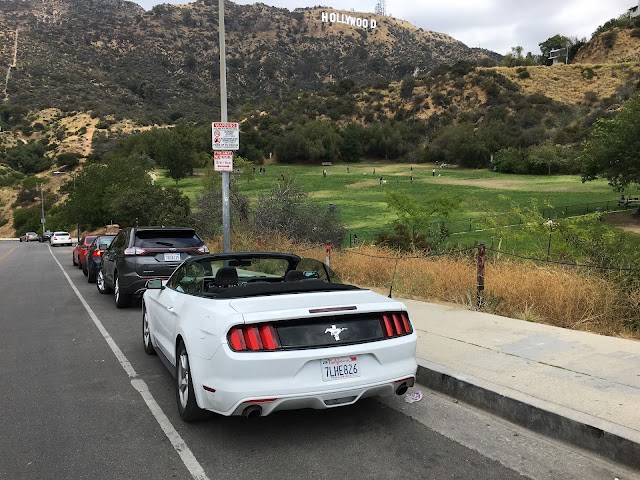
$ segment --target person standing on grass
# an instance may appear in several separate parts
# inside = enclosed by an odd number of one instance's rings
[[[323,169],[323,177],[326,178],[327,174],[327,170],[325,169]]]
[[[432,177],[435,177],[435,173],[436,171],[434,167],[432,170]]]
[[[383,176],[381,175],[379,179],[379,183],[381,187],[383,183]]]

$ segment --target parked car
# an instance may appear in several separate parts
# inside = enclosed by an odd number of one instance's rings
[[[87,270],[87,279],[89,283],[96,283],[97,272],[100,270],[102,262],[102,256],[104,252],[110,245],[116,235],[100,235],[94,239],[87,252],[85,265]]]
[[[341,285],[322,262],[290,254],[261,252],[206,255],[187,259],[167,280],[150,280],[143,296],[142,337],[145,353],[163,355],[166,366],[175,371],[175,393],[179,413],[185,421],[197,420],[205,409],[223,415],[261,416],[281,410],[306,408],[325,409],[353,404],[362,398],[374,396],[402,395],[414,384],[417,367],[415,355],[417,339],[405,305],[388,297],[350,285]]]
[[[86,264],[86,255],[90,246],[97,235],[88,235],[80,239],[80,240],[75,247],[72,253],[72,261],[74,266],[78,266],[78,268],[82,269],[84,274],[87,276],[85,262]]]
[[[104,294],[113,291],[116,305],[119,309],[129,306],[134,295],[142,294],[145,289],[146,281],[151,278],[161,278],[168,279],[178,265],[191,256],[210,253],[207,247],[192,228],[158,227],[129,227],[120,230],[109,247],[102,256],[102,266],[98,272],[96,280],[98,291]]]
[[[26,232],[24,235],[20,236],[20,242],[24,242],[37,241],[39,240],[39,235],[35,232]]]
[[[49,230],[46,230],[40,238],[40,242],[49,242],[51,237],[53,233]]]
[[[69,233],[65,231],[55,231],[49,239],[51,246],[62,245],[72,246],[73,242],[71,238]]]

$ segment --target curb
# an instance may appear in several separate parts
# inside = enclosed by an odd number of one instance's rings
[[[486,381],[469,375],[454,372],[443,366],[418,358],[417,382],[426,387],[437,391],[501,417],[509,421],[552,438],[563,441],[584,449],[592,451],[618,463],[640,470],[640,433],[622,426],[504,387]]]
[[[19,241],[19,238],[0,238],[0,241]]]

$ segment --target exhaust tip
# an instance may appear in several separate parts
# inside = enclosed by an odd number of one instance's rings
[[[403,395],[407,392],[408,388],[407,384],[405,383],[403,383],[397,388],[395,393],[398,395]]]
[[[243,410],[242,415],[246,418],[250,419],[260,417],[262,414],[262,407],[258,405],[250,405]]]

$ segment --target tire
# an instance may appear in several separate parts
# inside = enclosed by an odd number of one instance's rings
[[[187,350],[182,341],[178,346],[176,358],[176,399],[179,415],[186,422],[193,422],[202,419],[204,415],[204,411],[198,407],[195,397],[194,390],[192,382]]]
[[[151,338],[151,334],[148,321],[148,317],[146,309],[143,304],[142,330],[143,342],[144,351],[148,355],[155,355],[156,352],[153,346]]]
[[[73,266],[78,266],[78,264],[76,260],[75,255],[72,254],[72,260]]]
[[[114,285],[114,294],[115,304],[117,308],[126,308],[130,306],[131,302],[131,295],[121,293],[120,288],[120,284],[119,279],[116,274]]]
[[[86,262],[80,264],[79,268],[81,268],[84,275],[84,276],[88,276],[88,272],[86,264]]]
[[[98,289],[99,293],[103,294],[107,294],[112,292],[112,289],[106,284],[106,280],[104,276],[103,270],[99,270],[97,274],[96,284]]]
[[[91,268],[89,267],[87,267],[87,279],[88,283],[96,283],[96,274],[95,270],[91,270]]]

